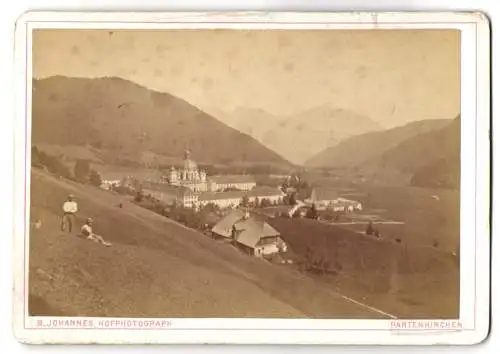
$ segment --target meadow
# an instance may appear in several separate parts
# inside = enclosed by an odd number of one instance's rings
[[[388,239],[378,240],[355,232],[343,227],[321,223],[315,220],[296,218],[273,218],[268,222],[280,232],[281,236],[295,255],[299,269],[304,261],[326,263],[329,271],[317,276],[318,279],[329,284],[337,291],[398,316],[411,316],[421,318],[454,318],[458,317],[459,301],[459,266],[456,258],[452,254],[440,252],[436,249],[410,246],[404,242],[400,243]]]

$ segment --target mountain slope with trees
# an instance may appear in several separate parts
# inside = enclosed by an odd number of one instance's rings
[[[440,120],[426,120],[414,122],[398,127],[382,131],[370,132],[354,136],[343,141],[337,145],[327,149],[308,160],[305,165],[308,167],[327,167],[342,168],[358,166],[362,165],[376,158],[391,149],[396,147],[406,140],[431,131],[440,129],[449,124],[450,120],[446,119]]]
[[[309,165],[341,168],[356,171],[366,176],[373,181],[392,182],[397,181],[423,187],[458,189],[460,185],[460,116],[452,120],[433,120],[417,122],[383,132],[370,133],[354,137],[319,155],[313,160],[309,161]]]
[[[273,151],[265,147],[253,138],[225,125],[211,116],[185,101],[172,95],[153,91],[121,78],[112,77],[89,79],[57,76],[33,81],[33,144],[42,144],[90,146],[107,151],[112,151],[115,155],[140,154],[148,152],[170,156],[182,156],[185,149],[189,147],[198,161],[209,163],[231,163],[232,161],[286,165],[291,164]]]

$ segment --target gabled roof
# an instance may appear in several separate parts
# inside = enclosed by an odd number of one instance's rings
[[[212,232],[224,237],[230,238],[232,237],[233,227],[237,232],[236,241],[253,249],[262,238],[279,236],[281,234],[261,218],[251,215],[245,220],[245,212],[242,210],[234,210],[222,219],[212,228]]]
[[[230,238],[232,237],[232,230],[234,224],[241,220],[245,216],[245,212],[241,210],[232,210],[229,214],[225,216],[212,228],[212,232],[216,233],[218,235]]]
[[[281,234],[265,222],[256,220],[251,217],[246,220],[238,224],[238,228],[243,230],[237,235],[236,241],[241,244],[245,245],[249,247],[254,248],[262,238],[279,236]]]

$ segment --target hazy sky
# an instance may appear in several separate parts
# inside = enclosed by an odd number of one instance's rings
[[[259,108],[277,115],[287,115],[326,104],[368,116],[386,127],[403,124],[409,121],[432,118],[452,118],[460,112],[460,40],[458,31],[405,30],[327,31],[277,30],[269,31],[217,30],[148,31],[68,30],[37,30],[33,37],[33,74],[37,78],[59,75],[79,77],[117,76],[131,80],[154,90],[171,93],[207,111],[219,110],[230,111],[239,107]]]

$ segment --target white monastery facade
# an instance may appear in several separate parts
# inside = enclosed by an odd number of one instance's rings
[[[252,176],[246,175],[234,175],[212,176],[208,177],[206,171],[199,169],[197,163],[191,159],[189,149],[185,153],[183,168],[177,169],[172,166],[166,178],[166,180],[169,185],[187,188],[193,192],[208,192],[223,191],[230,189],[248,191],[256,187],[256,183]]]

